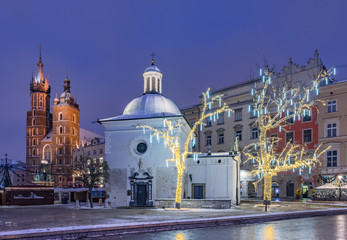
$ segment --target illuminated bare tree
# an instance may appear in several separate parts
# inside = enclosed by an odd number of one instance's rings
[[[136,127],[140,128],[149,129],[151,130],[151,138],[155,137],[164,139],[164,144],[166,144],[173,155],[173,159],[167,159],[166,162],[171,161],[176,163],[177,171],[176,198],[175,196],[175,208],[179,209],[181,205],[182,191],[182,187],[183,175],[185,168],[185,162],[188,155],[193,155],[193,158],[196,160],[198,153],[191,150],[192,145],[195,145],[196,140],[195,137],[195,132],[198,127],[201,131],[204,125],[206,125],[205,120],[207,119],[211,121],[219,118],[219,114],[227,111],[230,118],[230,114],[234,111],[228,107],[225,103],[222,103],[222,95],[217,95],[210,98],[210,88],[205,92],[207,93],[202,93],[204,102],[199,120],[195,122],[190,131],[186,139],[180,139],[179,131],[182,125],[183,125],[181,120],[174,122],[165,118],[163,123],[164,127],[160,129],[145,125],[140,125]],[[181,146],[180,142],[184,142],[184,146]],[[213,110],[211,108],[218,106]]]
[[[289,122],[294,122],[308,115],[311,116],[313,108],[317,109],[317,105],[318,101],[316,96],[319,94],[319,86],[324,81],[330,81],[331,71],[321,71],[318,75],[312,82],[312,86],[294,86],[285,85],[280,87],[272,84],[271,73],[267,67],[262,75],[263,88],[257,89],[255,85],[251,92],[254,101],[249,107],[249,111],[254,111],[253,113],[257,118],[256,124],[259,130],[259,142],[248,145],[242,150],[246,157],[246,162],[251,161],[258,166],[249,174],[260,177],[258,182],[264,179],[264,200],[271,200],[272,178],[281,172],[285,172],[290,170],[297,171],[301,174],[302,170],[310,173],[312,168],[319,164],[319,157],[331,147],[322,150],[322,145],[319,145],[311,155],[305,145],[297,144],[293,141],[288,141],[283,149],[279,149],[277,146],[282,139],[278,137],[269,137],[270,133],[277,131],[286,131]]]
[[[104,186],[105,183],[108,179],[109,175],[108,170],[108,166],[107,162],[101,159],[92,159],[85,156],[80,156],[80,158],[75,161],[74,164],[74,177],[78,180],[82,182],[83,182],[84,186],[88,188],[90,196],[91,202],[91,208],[93,208],[93,204],[92,189],[95,188],[95,189]]]

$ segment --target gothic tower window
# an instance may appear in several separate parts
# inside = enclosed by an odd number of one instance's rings
[[[41,108],[43,105],[43,98],[41,94],[40,96],[40,99],[39,102]]]
[[[47,144],[47,146],[46,144],[43,150],[44,154],[43,155],[43,159],[47,161],[49,163],[51,163],[52,150],[50,146],[50,145]]]
[[[36,144],[36,140],[34,138],[33,140],[33,146],[37,145]]]
[[[36,125],[36,121],[33,117],[32,121],[32,125]]]
[[[59,118],[59,121],[63,120],[63,115],[61,111],[59,114],[58,120]]]
[[[76,122],[76,117],[74,113],[73,116],[73,122]]]
[[[72,134],[75,135],[75,128],[72,129]]]
[[[36,149],[34,148],[32,152],[32,155],[35,156],[36,154]]]
[[[59,132],[59,134],[63,134],[63,127],[61,126],[59,126],[58,134]]]
[[[36,111],[37,110],[33,109],[32,114],[34,117],[36,115]]]
[[[35,93],[33,96],[33,106],[35,106],[36,108],[37,104],[37,96]]]

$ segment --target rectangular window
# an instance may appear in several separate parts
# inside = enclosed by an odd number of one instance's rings
[[[206,144],[207,146],[211,146],[211,136],[206,136]]]
[[[87,155],[90,156],[90,151],[89,152],[88,150]]]
[[[96,155],[97,153],[97,151],[95,150],[93,150],[93,154]]]
[[[305,129],[307,130],[303,130],[303,143],[308,143],[312,142],[312,129]]]
[[[241,121],[242,119],[242,108],[240,109],[236,109],[235,112],[235,120],[233,121]]]
[[[337,150],[333,150],[331,151],[327,151],[327,167],[336,167],[337,165]]]
[[[218,135],[218,144],[223,144],[224,142],[224,133],[222,133]]]
[[[250,106],[249,111],[250,109],[250,118],[256,118],[257,116],[257,111],[255,111],[254,106]]]
[[[336,137],[337,135],[337,124],[335,123],[329,123],[331,124],[327,124],[327,137]]]
[[[251,138],[253,139],[257,139],[258,138],[258,134],[259,132],[257,127],[253,127],[251,130]]]
[[[224,124],[224,112],[218,114],[217,123],[218,125],[223,124]]]
[[[208,118],[206,118],[205,123],[206,123],[206,127],[210,127],[212,125],[212,121]]]
[[[103,149],[100,149],[99,152],[101,154],[103,154]]]
[[[278,146],[278,142],[276,141],[278,136],[277,134],[274,134],[270,135],[271,140],[271,144],[273,141],[273,146],[276,147]],[[274,142],[275,141],[277,142]]]
[[[286,132],[286,143],[291,142],[289,143],[294,143],[294,132]]]
[[[237,130],[235,133],[235,137],[239,139],[237,140],[240,141],[242,140],[242,130]]]
[[[293,124],[294,123],[293,118],[293,112],[291,111],[289,111],[289,116],[292,116],[290,118],[286,120],[286,123],[289,124]]]
[[[303,115],[302,121],[304,122],[308,122],[312,121],[312,117],[307,113],[307,111],[305,111],[306,113],[307,114]]]
[[[332,101],[327,101],[327,111],[328,113],[335,112],[337,111],[337,107],[336,100],[330,100]]]

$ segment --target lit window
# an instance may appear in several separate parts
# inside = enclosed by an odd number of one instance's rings
[[[218,133],[218,144],[223,144],[224,142],[224,133],[220,133],[219,135]]]
[[[327,151],[327,167],[336,167],[337,165],[337,150],[333,150],[331,151]]]
[[[303,130],[303,142],[306,143],[312,142],[312,130],[310,129],[306,129],[308,130]]]
[[[337,124],[335,123],[329,123],[331,124],[327,124],[327,137],[336,137],[337,135]]]
[[[337,111],[337,107],[336,100],[331,100],[333,101],[327,101],[327,111],[328,113],[335,112]]]

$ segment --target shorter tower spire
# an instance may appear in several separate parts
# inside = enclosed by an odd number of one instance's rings
[[[64,81],[64,92],[69,92],[70,94],[70,87],[71,89],[70,84],[70,80],[68,78],[68,72],[66,72],[66,79]]]

